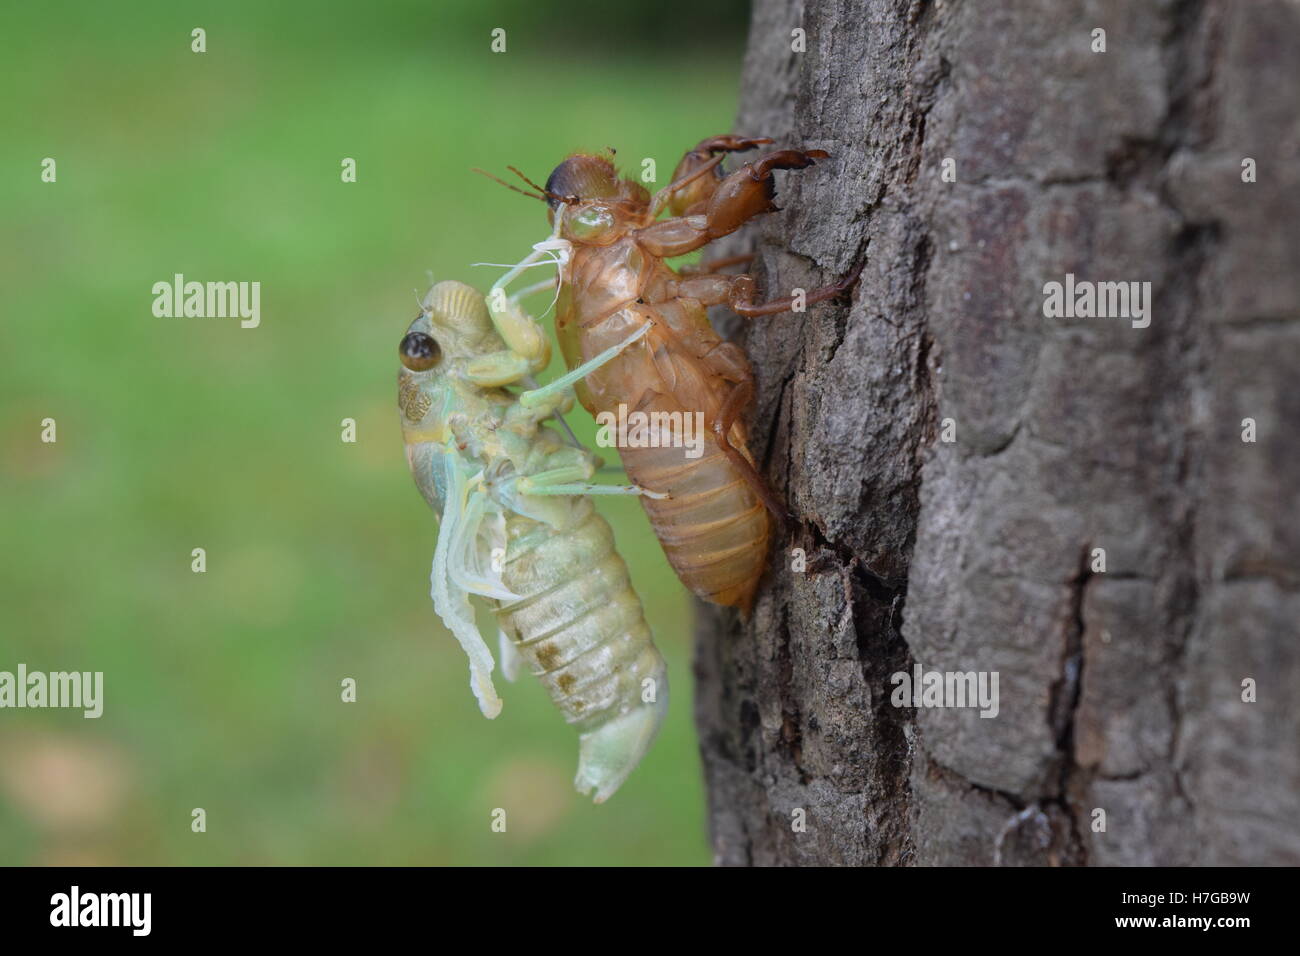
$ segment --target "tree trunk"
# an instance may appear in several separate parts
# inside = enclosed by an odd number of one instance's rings
[[[791,540],[779,543],[750,620],[700,606],[696,703],[716,859],[722,864],[1300,864],[1300,657],[1296,621],[1300,619],[1300,459],[1287,429],[1299,421],[1300,292],[1300,10],[1294,2],[924,2],[755,0],[736,132],[831,152],[832,159],[778,180],[779,213],[762,218],[731,245],[756,247],[759,282],[771,298],[824,284],[868,260],[851,302],[721,327],[746,345],[760,383],[751,446],[793,515]],[[1151,283],[1150,319],[1046,317],[1044,285],[1076,281]],[[998,674],[997,716],[962,707],[894,706],[895,674],[922,671]],[[806,31],[806,52],[791,52],[796,27]]]

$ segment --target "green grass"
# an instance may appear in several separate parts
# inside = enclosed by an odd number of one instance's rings
[[[483,721],[468,687],[465,658],[432,612],[427,581],[437,526],[405,469],[395,403],[396,348],[430,272],[487,286],[495,274],[470,262],[518,260],[547,231],[543,207],[468,172],[515,165],[541,179],[570,149],[614,145],[628,169],[653,156],[662,182],[685,147],[732,122],[739,35],[719,49],[661,52],[540,29],[530,6],[395,3],[376,13],[367,5],[135,4],[128,11],[90,3],[6,9],[0,16],[0,51],[5,59],[0,185],[5,237],[0,263],[6,317],[0,337],[0,607],[0,669],[104,671],[105,715],[95,722],[68,710],[0,711],[0,863],[217,864],[700,864],[708,861],[691,705],[689,606],[635,502],[602,500],[672,673],[673,708],[660,742],[612,802],[594,808],[571,790],[578,741],[533,680],[506,687],[503,716]],[[179,272],[191,279],[261,281],[261,328],[242,330],[236,319],[154,318],[150,286]],[[508,54],[489,53],[487,31],[497,23],[509,30]],[[206,28],[208,53],[189,52],[192,27]],[[58,444],[38,441],[44,417],[57,419]],[[340,182],[341,158],[356,158],[359,182]],[[339,701],[344,676],[358,680],[358,703]],[[340,442],[342,418],[357,420],[358,443]],[[190,572],[192,548],[207,549],[207,573]],[[58,182],[40,182],[40,161],[56,158]],[[190,832],[193,807],[207,810],[207,833]],[[491,832],[493,808],[507,808],[508,832]],[[580,436],[591,441],[592,423],[574,414]]]

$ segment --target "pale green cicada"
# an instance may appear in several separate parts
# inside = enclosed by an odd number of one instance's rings
[[[576,789],[601,803],[617,790],[650,746],[668,709],[666,665],[654,643],[608,524],[594,509],[590,494],[641,492],[635,487],[591,484],[600,461],[543,424],[572,406],[571,376],[516,394],[506,386],[533,384],[530,375],[546,366],[551,351],[541,327],[496,286],[488,300],[465,284],[448,280],[432,286],[400,345],[399,402],[408,465],[419,489],[440,520],[431,578],[434,608],[469,656],[471,687],[485,716],[493,719],[503,707],[492,683],[493,657],[475,622],[470,595],[484,597],[498,618],[502,671],[512,680],[521,661],[529,666],[581,737]]]

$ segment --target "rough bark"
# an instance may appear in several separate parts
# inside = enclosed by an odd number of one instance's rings
[[[716,859],[722,864],[1300,864],[1300,656],[1296,622],[1300,617],[1300,461],[1289,429],[1299,420],[1300,293],[1300,10],[1294,2],[926,2],[756,0],[735,131],[831,151],[832,161],[779,178],[777,213],[734,240],[756,248],[759,279],[771,296],[823,284],[868,259],[852,303],[723,327],[748,347],[761,386],[753,426],[756,454],[795,515],[793,539],[777,550],[750,621],[700,606],[696,703]],[[1043,286],[1069,273],[1083,280],[1152,282],[1152,323],[1142,330],[1121,319],[1046,319]],[[928,670],[999,673],[1000,712],[892,706],[893,673]],[[806,30],[807,52],[791,52],[792,29]],[[1257,161],[1257,183],[1242,182],[1243,158]],[[1242,442],[1243,418],[1256,420],[1258,442]],[[791,547],[807,552],[807,571],[792,571]],[[1106,29],[1106,53],[1090,51],[1095,27]],[[1258,701],[1243,702],[1243,679],[1257,681]],[[943,158],[955,160],[956,183],[941,179]],[[1106,571],[1093,571],[1092,549],[1105,548]],[[957,440],[940,439],[949,418]]]

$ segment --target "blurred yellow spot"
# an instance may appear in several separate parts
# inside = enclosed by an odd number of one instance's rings
[[[551,762],[532,757],[519,757],[503,763],[489,779],[484,787],[486,806],[506,809],[507,834],[521,842],[531,842],[554,828],[575,803],[570,771]]]
[[[64,439],[65,420],[74,427],[80,424],[73,416],[56,416],[48,409],[31,404],[9,409],[0,425],[0,474],[19,480],[31,480],[51,477],[61,472],[68,463],[67,445]],[[57,441],[48,443],[41,441],[41,422],[49,416],[57,420]],[[67,434],[75,437],[75,432],[70,429]]]
[[[128,787],[128,775],[121,753],[99,742],[68,735],[58,736],[42,733],[7,736],[1,748],[7,758],[0,762],[0,790],[23,816],[39,827],[54,831],[76,830],[85,831],[105,827],[115,819],[123,803]]]

